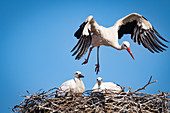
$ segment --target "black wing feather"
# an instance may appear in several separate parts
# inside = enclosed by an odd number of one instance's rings
[[[73,52],[75,50],[82,40],[80,38],[79,40],[72,50],[70,51]]]
[[[121,26],[118,31],[118,38],[121,39],[121,37],[125,34],[132,34],[135,27],[136,27],[137,23],[136,19],[135,21],[129,22],[124,25]]]
[[[154,38],[155,38],[157,42],[161,44],[163,46],[167,48],[169,48],[161,42],[155,35],[156,34],[152,33]]]
[[[133,41],[135,37],[134,33],[135,34],[137,30],[137,26],[136,28],[135,26],[134,31],[131,36],[131,38]]]
[[[152,42],[151,42],[149,37],[146,33],[146,31],[144,31],[144,37],[147,43],[155,52],[159,53],[160,52],[156,50]]]
[[[141,41],[144,47],[148,49],[150,52],[154,53],[150,47],[148,45],[143,34],[141,34],[141,37],[142,41]]]
[[[91,35],[90,30],[88,30],[89,34],[88,38],[87,36],[86,39],[85,44],[82,51],[81,52],[78,57],[78,60],[82,58],[80,57],[82,57],[86,54],[88,49],[91,44],[92,39]]]
[[[83,38],[82,36],[80,39],[80,41],[79,45],[77,49],[72,55],[73,57],[76,53],[77,55],[77,53],[80,49],[82,45],[84,39]]]
[[[80,28],[75,32],[74,36],[77,37],[78,40],[81,36],[85,26],[88,22],[87,20],[87,22],[83,22],[80,26]]]
[[[136,36],[136,41],[140,46],[141,39],[140,32],[137,38]]]
[[[77,55],[75,59],[79,59],[80,56],[84,49],[86,41],[87,38],[84,38],[83,36],[83,42],[80,49],[78,54]]]
[[[145,31],[145,35],[151,48],[156,52],[159,53],[159,51],[157,51],[157,49],[151,39],[153,37],[149,37],[151,36],[146,32],[148,31]]]
[[[154,53],[154,51],[158,53],[164,51],[162,50],[167,50],[163,48],[164,47],[169,48],[167,47],[169,46],[167,46],[161,42],[158,38],[158,37],[164,41],[167,42],[169,42],[162,37],[160,35],[153,27],[149,29],[146,29],[142,28],[142,24],[141,24],[135,20],[134,20],[130,22],[127,22],[127,23],[120,26],[118,32],[118,38],[121,39],[121,37],[125,34],[131,34],[131,39],[135,42],[137,42],[140,46],[140,43],[151,52]],[[147,21],[147,19],[143,17],[146,21]],[[162,45],[163,47],[161,47]]]
[[[86,35],[88,36],[81,34],[80,38],[79,36],[80,30],[76,31],[75,35],[76,34],[77,37],[78,35],[79,40],[77,44],[75,46],[71,51],[72,53],[75,49],[75,52],[71,55],[73,56],[77,54],[76,58],[74,59],[78,60],[83,57],[86,53],[91,44],[92,40],[91,33],[89,29],[88,28],[88,33],[90,34]],[[80,28],[78,29],[81,29],[81,25]],[[81,33],[83,32],[82,30]]]
[[[150,31],[149,33],[150,30],[146,32],[149,36],[150,37],[152,38],[150,38],[154,45],[158,50],[162,52],[162,50],[166,50],[160,46],[154,39],[152,34],[151,33]]]
[[[155,32],[157,36],[166,42],[169,42],[163,38],[154,28],[153,26],[153,31]]]
[[[135,37],[133,41],[136,42],[137,37],[138,39],[139,33],[139,27],[135,27],[137,28],[136,34],[135,32]]]

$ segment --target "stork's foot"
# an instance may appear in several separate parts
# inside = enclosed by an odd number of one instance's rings
[[[100,68],[99,64],[94,65],[96,66],[95,71],[97,75],[99,71],[99,66]]]
[[[81,64],[84,65],[82,64],[87,64],[88,63],[88,59],[84,59],[86,60]]]

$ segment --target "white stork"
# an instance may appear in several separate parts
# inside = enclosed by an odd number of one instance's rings
[[[59,88],[56,93],[57,93],[56,97],[59,96],[69,96],[73,95],[77,96],[81,96],[85,89],[85,87],[82,80],[79,78],[84,78],[84,77],[81,73],[80,71],[76,71],[75,74],[75,78],[67,81],[62,84]]]
[[[112,27],[106,28],[102,26],[99,26],[95,20],[94,21],[93,16],[90,16],[81,24],[79,29],[75,32],[74,36],[77,37],[78,41],[74,48],[70,51],[72,52],[75,51],[72,55],[73,57],[76,53],[77,55],[75,59],[79,59],[83,57],[86,53],[89,47],[90,47],[88,56],[82,64],[84,64],[88,63],[89,57],[91,52],[94,47],[97,47],[97,62],[95,70],[97,75],[99,71],[99,47],[102,45],[109,46],[114,48],[118,50],[122,50],[126,49],[129,52],[133,59],[135,59],[134,58],[130,49],[130,45],[128,41],[124,41],[120,46],[117,40],[122,38],[124,34],[131,34],[131,38],[135,43],[136,41],[139,45],[141,44],[146,48],[152,53],[157,52],[157,53],[162,52],[165,50],[163,47],[169,48],[167,46],[162,43],[159,39],[159,38],[166,42],[169,42],[162,37],[160,35],[154,28],[148,20],[142,16],[136,13],[132,13],[118,20]],[[92,45],[91,47],[89,46]]]
[[[111,90],[112,92],[116,92],[116,93],[120,91],[121,90],[121,86],[112,82],[102,82],[102,78],[100,77],[98,77],[97,80],[97,82],[92,89],[92,92],[102,92],[103,93],[107,88],[107,90]]]

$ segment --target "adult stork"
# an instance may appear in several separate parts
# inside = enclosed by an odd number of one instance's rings
[[[160,53],[158,52],[162,52],[166,49],[162,47],[164,47],[168,48],[167,46],[162,43],[159,39],[159,38],[166,42],[169,42],[162,37],[160,35],[151,24],[148,20],[139,14],[135,13],[132,13],[118,20],[112,27],[106,28],[97,24],[97,23],[93,18],[93,16],[90,16],[81,24],[79,29],[75,32],[74,36],[77,37],[78,41],[74,48],[70,51],[73,52],[73,51],[75,52],[71,55],[73,56],[77,54],[76,58],[74,58],[79,60],[79,59],[83,57],[86,53],[89,47],[90,47],[88,56],[82,64],[84,64],[88,63],[89,57],[91,52],[94,47],[97,47],[97,62],[95,70],[96,74],[98,74],[99,70],[99,47],[102,45],[109,46],[114,48],[118,50],[122,50],[126,49],[132,57],[134,60],[134,57],[130,49],[130,43],[126,41],[124,41],[120,46],[117,40],[122,38],[124,34],[131,34],[131,38],[132,40],[140,45],[141,44],[151,52],[153,53],[155,52]],[[89,46],[92,45],[91,47]]]

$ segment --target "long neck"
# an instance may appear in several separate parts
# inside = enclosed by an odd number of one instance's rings
[[[82,89],[83,92],[85,88],[83,82],[80,78],[76,78],[75,76],[76,87]]]
[[[118,50],[122,50],[122,49],[121,45],[117,45],[119,46],[116,46],[117,51]]]
[[[121,44],[120,46],[118,40],[118,36],[117,27],[115,26],[113,26],[109,28],[112,33],[111,35],[113,36],[112,40],[111,41],[110,46],[118,50],[122,50]]]
[[[118,41],[116,41],[110,46],[118,50],[122,50],[123,49],[121,45],[119,45]]]
[[[81,79],[76,77],[75,78],[76,83],[77,81],[81,81]]]
[[[98,83],[98,88],[99,90],[102,83]]]

